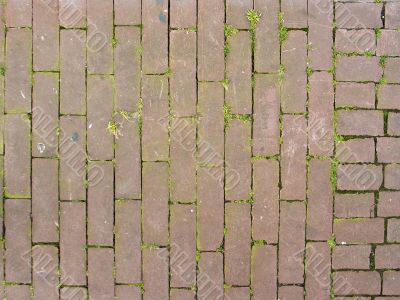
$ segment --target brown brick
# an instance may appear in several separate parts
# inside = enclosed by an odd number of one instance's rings
[[[197,4],[196,0],[191,0],[182,2],[178,0],[170,0],[170,27],[177,28],[184,28],[195,27],[197,22]]]
[[[336,107],[347,107],[368,108],[375,109],[375,87],[373,83],[364,83],[342,82],[338,82],[336,88],[336,94],[335,103]]]
[[[10,0],[6,2],[5,9],[5,15],[7,22],[7,27],[26,27],[31,26],[32,16],[32,0]]]
[[[374,193],[364,193],[362,194],[336,194],[335,199],[335,216],[339,218],[347,218],[370,217],[374,216]]]
[[[369,81],[378,82],[382,75],[382,70],[379,64],[379,61],[377,57],[355,56],[339,56],[337,60],[337,68],[336,79],[339,81]]]
[[[377,247],[375,253],[375,265],[376,269],[396,269],[400,268],[400,245],[377,245]]]
[[[141,0],[114,0],[114,25],[136,25],[141,24]]]
[[[250,300],[250,291],[249,287],[230,287],[232,288],[225,289],[225,299],[227,298],[231,300]]]
[[[390,242],[400,242],[400,219],[396,219],[392,218],[394,219],[389,219],[387,222],[387,241]]]
[[[390,112],[389,111],[388,118],[388,124],[387,131],[388,135],[396,136],[400,136],[400,113]]]
[[[33,267],[32,273],[33,277],[33,282],[34,297],[31,299],[41,299],[58,300],[59,298],[58,289],[59,279],[57,274],[59,265],[58,264],[58,248],[54,246],[44,245],[36,246],[32,247]]]
[[[62,0],[58,2],[60,7],[59,11],[59,15],[60,25],[67,28],[83,28],[86,24],[86,11],[87,9],[85,0]]]
[[[6,299],[15,300],[13,299],[23,300],[27,300],[31,299],[31,290],[29,285],[10,285],[5,287],[5,295]]]
[[[344,110],[340,110],[338,113],[338,117],[337,130],[338,134],[345,135],[361,135],[374,136],[383,135],[384,124],[383,115],[381,111],[364,110],[348,111]]]
[[[142,294],[140,288],[135,286],[119,285],[118,284],[115,288],[116,292],[116,300],[141,300],[142,298]]]
[[[303,300],[304,298],[304,288],[300,286],[280,286],[279,289],[278,296],[279,294],[278,299],[283,300]]]
[[[400,179],[399,181],[400,175],[400,165],[398,164],[389,164],[385,166],[385,181],[384,186],[389,189],[400,189]]]
[[[168,257],[168,251],[166,247],[161,249],[143,249],[143,281],[145,288],[145,292],[143,296],[143,300],[162,299],[168,299],[169,290]]]
[[[400,106],[398,96],[400,92],[400,85],[383,85],[379,88],[378,93],[378,105],[377,107],[381,109],[400,109]]]
[[[87,290],[86,288],[74,287],[64,287],[60,289],[61,300],[62,299],[79,300],[88,298],[87,297]]]
[[[226,3],[226,15],[227,23],[239,29],[248,29],[249,27],[249,23],[246,17],[247,12],[251,9],[253,8],[253,2],[250,0],[227,0]]]
[[[337,188],[340,190],[357,190],[361,191],[366,190],[376,190],[380,188],[382,184],[383,178],[383,173],[382,166],[375,165],[369,164],[371,165],[346,164],[348,165],[339,165],[337,171]]]
[[[386,59],[385,68],[385,77],[388,83],[400,83],[400,58],[394,57],[390,57]]]
[[[338,52],[351,53],[357,52],[358,53],[364,53],[367,51],[371,51],[375,54],[376,46],[376,38],[375,33],[373,29],[355,29],[351,30],[341,29],[336,30],[335,43],[336,49]]]
[[[389,163],[394,162],[392,163],[400,162],[400,139],[396,138],[383,137],[377,139],[377,152],[378,162]]]
[[[353,246],[338,246],[333,249],[332,258],[332,269],[361,269],[368,270],[370,266],[371,245],[355,245]]]
[[[264,245],[260,246],[256,245],[252,247],[252,275],[251,284],[253,291],[253,296],[252,298],[257,300],[264,299],[274,299],[277,294],[277,246],[271,245]]]
[[[380,36],[377,40],[377,55],[382,56],[399,56],[400,54],[399,47],[400,49],[400,33],[396,30],[382,30]]]
[[[378,211],[378,216],[388,217],[392,216],[396,217],[400,215],[400,192],[380,192],[379,194]]]
[[[381,279],[379,273],[374,271],[364,271],[360,272],[346,271],[339,272],[333,273],[333,287],[335,295],[350,295],[354,294],[369,295],[379,295],[381,288]]]
[[[381,243],[384,241],[384,220],[380,218],[362,218],[360,219],[339,219],[335,220],[334,225],[334,233],[338,244],[344,244],[342,243],[351,244],[379,243]]]
[[[303,28],[307,27],[307,0],[297,0],[293,2],[290,0],[283,0],[281,4],[281,9],[283,13],[284,17],[284,25],[289,28]]]
[[[339,28],[382,28],[381,10],[382,12],[382,4],[372,3],[338,3],[335,7],[335,11],[337,26]]]
[[[382,294],[387,295],[399,295],[400,293],[400,272],[398,271],[385,271],[383,274],[383,281]]]
[[[394,2],[390,2],[385,4],[385,28],[396,29],[400,27],[400,3]]]
[[[352,163],[367,162],[371,163],[375,162],[375,142],[373,138],[366,138],[364,139],[354,139],[346,141],[343,141],[337,144],[336,149],[336,158],[341,162],[348,163]]]
[[[224,280],[223,265],[223,254],[216,252],[201,252],[201,258],[199,262],[199,271],[197,277],[197,296],[199,300],[214,299],[221,299],[224,293],[223,278]]]
[[[171,289],[170,292],[170,300],[194,300],[196,296],[194,291],[190,290],[182,289]]]
[[[90,297],[94,299],[112,299],[114,296],[114,285],[113,270],[114,256],[113,249],[99,248],[88,248],[88,289]]]

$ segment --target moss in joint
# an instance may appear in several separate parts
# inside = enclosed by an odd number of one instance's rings
[[[283,11],[278,14],[279,33],[279,40],[282,45],[287,39],[288,37],[288,30],[284,25]]]

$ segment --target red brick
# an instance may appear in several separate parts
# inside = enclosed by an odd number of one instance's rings
[[[227,298],[231,300],[250,300],[250,291],[249,287],[231,287],[227,289],[225,289],[225,298]]]
[[[378,57],[352,56],[339,56],[337,60],[337,68],[336,79],[339,81],[369,81],[378,82],[382,75],[382,69],[379,64],[379,60]]]
[[[251,245],[251,225],[250,206],[246,204],[242,204],[230,203],[225,206],[226,211],[225,224],[227,232],[225,236],[225,250],[224,255],[225,283],[232,285],[243,285],[241,286],[249,285],[250,273]]]
[[[114,256],[113,249],[89,248],[88,251],[88,289],[90,297],[94,299],[112,299],[114,296],[114,285],[113,270]]]
[[[300,286],[280,286],[279,288],[278,299],[281,300],[303,300],[304,298],[304,288]]]
[[[168,255],[168,251],[166,247],[162,249],[143,249],[143,281],[145,288],[145,292],[143,296],[143,300],[162,299],[168,299],[169,292]]]
[[[398,164],[389,164],[385,166],[385,181],[384,186],[389,189],[400,189],[400,180],[399,182],[400,175],[400,165]]]
[[[399,47],[400,49],[400,33],[396,30],[382,30],[380,36],[377,40],[377,55],[382,56],[399,56],[400,54]]]
[[[264,245],[260,246],[256,245],[252,249],[252,275],[251,284],[253,292],[252,298],[256,300],[265,299],[274,299],[277,294],[277,247],[273,245]]]
[[[387,131],[388,135],[396,136],[400,136],[400,113],[390,112],[388,115],[388,124]]]
[[[385,4],[385,28],[396,29],[400,27],[400,3],[392,2],[390,2]]]
[[[211,252],[201,252],[201,258],[199,262],[199,269],[197,277],[197,296],[199,300],[214,299],[221,299],[224,293],[223,278],[224,280],[223,265],[223,256],[221,253]]]
[[[117,201],[115,205],[115,263],[116,273],[115,277],[117,283],[139,283],[141,280],[141,210],[139,201]]]
[[[378,216],[388,217],[392,216],[396,217],[400,215],[400,192],[380,192],[379,194],[378,211]]]
[[[379,273],[374,271],[364,271],[360,272],[346,271],[342,271],[340,272],[333,273],[333,287],[335,295],[349,295],[356,294],[367,295],[379,295],[381,288],[381,279]]]
[[[335,216],[339,218],[347,218],[370,217],[374,216],[374,193],[364,193],[362,194],[336,194],[335,199]]]
[[[385,68],[385,77],[388,83],[400,83],[400,58],[390,57],[386,59]]]
[[[359,135],[374,136],[383,135],[384,125],[383,115],[381,111],[365,110],[354,110],[348,111],[344,110],[340,110],[338,113],[337,133],[343,135]]]
[[[183,1],[175,0],[170,0],[170,27],[177,28],[184,28],[195,27],[197,22],[197,4],[196,0]]]
[[[114,0],[114,25],[137,25],[141,24],[141,0]]]
[[[67,28],[83,28],[86,24],[86,11],[87,9],[85,0],[59,0],[59,15],[60,25]]]
[[[7,22],[7,27],[26,27],[31,26],[32,16],[32,0],[10,0],[6,2],[5,9],[5,15]]]
[[[378,91],[378,105],[377,107],[381,109],[400,109],[399,98],[400,89],[400,85],[381,85]]]
[[[378,162],[389,163],[394,162],[392,163],[400,162],[400,139],[396,138],[383,137],[377,139],[377,152]]]
[[[59,237],[58,230],[59,226],[58,213],[58,161],[53,159],[33,159],[32,164],[32,233],[32,240],[35,242],[58,242]]]
[[[306,119],[302,116],[284,115],[282,120],[283,126],[282,135],[281,158],[281,175],[282,187],[280,195],[282,199],[289,200],[304,200],[306,196],[306,165],[307,143],[307,138]],[[292,175],[296,173],[296,177]]]
[[[283,0],[281,4],[281,9],[284,15],[284,23],[286,27],[291,28],[303,28],[307,27],[307,0],[298,0],[294,1],[290,0]]]
[[[355,29],[351,30],[341,29],[336,30],[335,43],[336,49],[338,52],[351,53],[357,52],[358,53],[364,53],[367,51],[371,51],[375,54],[376,46],[376,38],[374,30],[370,29]]]
[[[396,219],[392,218],[394,219],[389,219],[387,222],[387,241],[390,242],[400,242],[400,219]]]
[[[288,284],[303,283],[304,277],[303,253],[305,246],[305,229],[306,213],[304,204],[300,202],[281,202],[280,211],[279,247],[278,260],[279,258],[278,274],[279,282],[283,284]]]
[[[182,289],[171,289],[170,292],[170,299],[173,300],[194,300],[196,296],[194,291],[190,290]],[[140,299],[139,297],[138,299]]]
[[[142,43],[143,47],[142,70],[144,74],[160,74],[167,71],[168,63],[168,1],[146,1],[142,2],[142,18],[143,28]]]
[[[355,244],[378,243],[383,243],[384,239],[384,220],[380,218],[363,218],[359,219],[339,219],[335,220],[334,225],[334,233],[338,244]]]
[[[5,289],[5,295],[6,299],[15,300],[13,299],[23,300],[27,300],[31,299],[31,290],[29,285],[7,285]]]
[[[337,144],[336,149],[336,157],[340,162],[347,163],[352,163],[367,162],[371,163],[375,162],[375,142],[373,138],[366,138],[364,139],[354,139],[346,141],[343,141]]]
[[[383,281],[382,294],[387,295],[399,295],[400,293],[400,272],[398,271],[385,271],[383,274]]]
[[[337,188],[340,190],[357,190],[361,191],[368,190],[376,190],[380,188],[382,184],[383,178],[383,173],[382,166],[374,165],[366,165],[349,164],[345,165],[339,165],[337,171]]]
[[[352,246],[338,246],[333,249],[332,258],[332,269],[362,269],[367,270],[370,268],[370,264],[371,246],[369,245],[356,245]]]
[[[347,107],[368,108],[375,109],[375,87],[373,83],[368,83],[338,82],[336,88],[336,96],[335,101],[336,107]]]
[[[59,281],[57,271],[58,273],[58,248],[54,246],[42,245],[33,247],[32,251],[33,263],[33,268],[32,272],[33,278],[32,286],[34,291],[34,295],[33,299],[40,299],[59,300],[59,294],[58,287]]]
[[[282,110],[286,113],[297,113],[306,111],[306,107],[307,93],[306,88],[307,80],[306,67],[307,51],[306,46],[307,40],[306,33],[302,31],[289,31],[288,40],[282,45],[282,63],[285,69],[281,92]],[[305,0],[297,0],[301,2]],[[289,3],[289,0],[284,1]]]
[[[60,289],[61,300],[62,299],[79,300],[88,298],[87,297],[87,290],[86,288],[74,287],[64,287]],[[123,299],[118,299],[121,300]]]
[[[142,298],[142,296],[140,288],[135,286],[119,285],[118,284],[115,288],[116,292],[116,299],[119,300],[141,300]]]
[[[143,180],[142,224],[143,228],[143,242],[147,244],[168,245],[168,223],[169,211],[168,202],[169,198],[168,185],[168,164],[163,162],[148,162],[143,164],[143,168],[142,172]],[[157,186],[157,190],[153,188]]]
[[[250,0],[227,0],[226,3],[226,17],[227,23],[239,29],[248,29],[249,27],[249,23],[247,19],[246,15],[249,10],[253,8],[253,2]]]
[[[381,10],[382,12],[382,4],[372,3],[340,3],[335,6],[336,23],[338,28],[382,28]]]
[[[400,268],[400,245],[377,245],[377,247],[375,253],[375,265],[376,269],[396,269]]]

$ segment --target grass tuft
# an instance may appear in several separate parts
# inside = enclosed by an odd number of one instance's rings
[[[288,36],[288,30],[284,25],[283,12],[280,12],[278,15],[279,33],[279,40],[281,44],[285,42],[287,40]]]
[[[121,134],[120,129],[121,125],[113,120],[112,120],[108,122],[108,124],[107,129],[109,133],[115,136],[115,138],[118,138]]]

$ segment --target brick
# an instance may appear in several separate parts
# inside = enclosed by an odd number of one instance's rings
[[[143,178],[143,189],[142,214],[143,242],[149,244],[165,245],[168,244],[168,223],[169,211],[168,202],[169,198],[168,185],[168,164],[163,162],[145,162],[143,166],[142,174]],[[157,186],[157,189],[152,188]]]
[[[333,200],[331,178],[331,165],[330,161],[324,160],[320,161],[316,160],[311,160],[309,166],[308,192],[307,219],[307,224],[306,228],[307,234],[307,239],[312,240],[327,240],[331,237],[332,233]]]
[[[6,2],[5,9],[5,15],[7,22],[7,27],[26,27],[31,26],[32,22],[32,0],[11,0]]]
[[[375,300],[399,300],[400,298],[400,297],[376,297]]]
[[[304,275],[303,254],[305,246],[305,229],[306,213],[304,204],[300,202],[281,202],[280,209],[279,249],[278,252],[278,275],[279,283],[288,284],[303,283],[304,279]]]
[[[196,207],[193,205],[176,204],[171,206],[170,221],[170,240],[172,245],[170,250],[171,256],[170,262],[171,266],[171,280],[170,285],[174,287],[191,287],[196,281]]]
[[[2,223],[4,224],[4,192],[3,193],[0,193],[0,208],[3,212],[2,216],[0,213],[0,223]],[[1,171],[4,175],[4,157],[2,156],[0,156],[0,173]],[[0,177],[0,189],[2,189],[4,191],[4,176]],[[3,237],[4,239],[4,225],[3,228],[0,228],[0,237]],[[0,254],[2,255],[1,251],[3,250],[3,243],[0,243]],[[4,275],[3,272],[0,271],[0,280],[1,280],[3,275]],[[0,270],[2,266],[0,261]],[[0,288],[0,294],[2,291],[0,286]]]
[[[400,245],[377,245],[377,247],[375,253],[375,265],[376,269],[396,269],[400,268]]]
[[[264,74],[258,74],[256,77],[256,84],[254,92],[253,135],[253,155],[258,156],[271,156],[279,154],[280,130],[279,124],[280,106],[280,91],[278,81],[278,77],[274,75]]]
[[[140,288],[135,286],[118,285],[115,287],[116,293],[116,299],[119,300],[141,300],[142,294]]]
[[[256,36],[257,42],[254,51],[254,65],[255,71],[259,73],[264,72],[274,72],[279,69],[280,59],[279,30],[278,20],[277,16],[279,12],[279,0],[254,0],[254,9],[259,12],[262,16],[256,28]]]
[[[385,77],[388,83],[400,83],[400,58],[399,58],[390,57],[386,59],[385,68]]]
[[[374,216],[374,193],[364,193],[362,194],[336,194],[335,199],[335,216],[339,218],[349,218],[370,217]]]
[[[177,28],[183,28],[196,27],[197,19],[197,4],[196,0],[191,0],[182,2],[178,0],[170,0],[170,27]]]
[[[161,249],[143,249],[143,282],[146,289],[143,298],[144,300],[157,299],[168,299],[169,292],[169,288],[168,259],[168,251],[166,247]]]
[[[206,0],[198,3],[198,53],[197,55],[198,59],[197,72],[198,80],[219,81],[224,79],[224,66],[225,62],[224,55],[224,0]]]
[[[337,219],[334,223],[334,233],[338,244],[344,244],[342,243],[351,244],[381,243],[384,241],[384,220],[380,218],[364,218],[366,219],[360,218],[362,219]]]
[[[339,165],[337,171],[337,188],[340,190],[355,190],[359,191],[372,190],[376,190],[380,188],[382,184],[383,178],[382,166],[375,165],[369,164],[364,165],[350,164],[345,165]]]
[[[140,28],[136,27],[117,26],[115,29],[115,37],[117,41],[114,52],[115,92],[115,104],[116,110],[120,110],[132,112],[136,110],[140,95],[140,55],[139,51],[140,47]],[[122,0],[123,4],[132,5],[140,5],[140,1],[132,1]],[[125,63],[129,61],[129,64]]]
[[[381,111],[365,110],[353,110],[349,111],[345,110],[338,110],[337,129],[337,133],[341,135],[357,135],[374,136],[383,135],[384,125],[383,115]]]
[[[57,272],[58,270],[58,248],[54,246],[44,245],[32,247],[33,267],[32,273],[33,277],[33,282],[34,295],[33,299],[44,299],[55,300],[59,299],[58,288],[59,280]]]
[[[389,111],[388,118],[387,132],[389,135],[398,136],[400,135],[400,113],[390,112]]]
[[[34,78],[35,82],[33,89],[33,99],[32,122],[32,156],[39,157],[52,157],[57,155],[58,151],[58,138],[57,133],[59,109],[59,99],[58,101],[59,93],[59,77],[55,74],[50,74],[36,73]]]
[[[387,225],[387,241],[390,242],[400,242],[400,219],[396,219],[392,218],[394,219],[389,219]]]
[[[383,191],[379,193],[378,212],[378,216],[388,217],[393,216],[395,217],[400,215],[400,192],[385,192]]]
[[[194,294],[196,293],[191,290],[179,289],[171,289],[170,292],[170,299],[173,300],[194,300],[196,295]],[[138,299],[140,299],[139,297]]]
[[[60,119],[60,123],[61,131],[59,148],[60,154],[60,174],[59,172],[60,181],[59,185],[60,191],[60,200],[82,200],[86,199],[86,190],[85,186],[86,172],[86,157],[85,153],[86,145],[85,128],[86,118],[79,116],[62,116]]]
[[[87,32],[87,69],[88,73],[101,74],[108,74],[113,73],[113,51],[111,41],[113,34],[113,1],[109,0],[98,2],[95,0],[87,0],[87,17],[88,21]]]
[[[306,156],[307,150],[306,121],[304,116],[283,115],[283,121],[281,156],[281,175],[282,187],[280,195],[281,199],[290,200],[304,200],[306,196]],[[298,174],[294,177],[292,174]]]
[[[31,44],[32,35],[31,30],[24,28],[10,28],[7,33],[6,57],[5,92],[5,111],[9,113],[14,112],[18,113],[31,112],[31,78],[32,42]]]
[[[163,1],[144,1],[142,4],[142,18],[143,28],[142,43],[143,47],[142,62],[142,70],[144,74],[160,74],[167,71],[168,61],[168,1],[161,0]]]
[[[400,92],[400,85],[384,85],[379,88],[378,93],[378,103],[377,107],[381,109],[400,109],[399,99],[398,96]]]
[[[170,163],[171,171],[171,177],[170,179],[172,187],[170,192],[172,201],[187,202],[194,202],[196,198],[196,157],[195,153],[196,149],[196,124],[189,120],[185,119],[175,119],[171,122],[170,133],[171,140],[170,143],[170,155],[171,159]]]
[[[277,246],[271,245],[265,245],[259,246],[255,245],[252,249],[252,277],[251,284],[253,292],[253,299],[261,299],[265,298],[270,299],[274,299],[277,294]]]
[[[250,197],[251,187],[251,147],[249,143],[251,136],[251,128],[249,123],[238,120],[232,120],[226,130],[225,162],[226,169],[226,173],[236,173],[240,180],[225,185],[225,199],[230,200],[246,200]]]
[[[29,120],[26,115],[12,115],[10,114],[5,116],[5,130],[4,134],[5,138],[5,155],[4,162],[5,160],[4,169],[5,173],[4,177],[5,183],[5,193],[6,197],[11,197],[26,198],[31,196],[31,184],[30,180],[31,172],[30,135],[30,127]]]
[[[336,30],[335,43],[336,49],[338,52],[351,53],[355,52],[364,54],[367,51],[371,51],[375,54],[376,46],[376,38],[374,30],[370,29],[355,29],[351,30],[343,29]]]
[[[218,181],[214,176],[219,174],[223,176],[223,169],[215,170],[217,168],[198,168],[198,177],[197,181],[198,187],[198,200],[197,241],[197,248],[203,251],[214,251],[221,246],[223,240],[224,230],[224,189],[221,183],[224,181]]]
[[[377,40],[377,55],[382,56],[398,56],[400,55],[400,51],[398,50],[400,46],[400,33],[396,30],[383,30],[381,31],[381,35]]]
[[[385,166],[385,177],[384,175],[385,181],[384,186],[389,189],[400,189],[400,179],[399,181],[400,175],[400,165],[398,164],[389,164]]]
[[[400,27],[400,3],[392,2],[387,2],[385,6],[385,28],[394,29],[396,29]]]
[[[368,270],[370,266],[371,245],[355,245],[353,246],[337,246],[333,249],[332,260],[332,269],[361,269]]]
[[[230,288],[225,290],[225,297],[232,300],[250,300],[250,291],[249,287],[232,287]]]
[[[32,240],[35,242],[58,242],[59,235],[58,232],[59,223],[58,218],[58,161],[53,159],[33,159],[32,164],[32,221]]]
[[[229,82],[228,87],[225,93],[226,102],[231,108],[234,114],[252,114],[252,87],[251,83],[252,71],[252,57],[250,35],[247,31],[240,31],[227,39],[230,46],[230,50],[226,58],[226,75]]]
[[[113,249],[102,249],[88,248],[88,289],[90,296],[94,299],[112,299],[114,296],[114,285],[113,270],[114,256]]]
[[[382,4],[370,3],[340,3],[335,6],[335,11],[337,26],[339,28],[382,28],[381,10],[382,12]]]
[[[5,201],[5,226],[7,229],[5,233],[6,242],[5,243],[5,277],[6,281],[20,283],[31,283],[31,278],[30,258],[31,254],[31,237],[30,239],[31,223],[30,217],[31,209],[31,205],[30,200],[20,199],[9,199]]]
[[[306,46],[307,40],[306,33],[302,31],[290,31],[287,39],[282,47],[282,64],[285,69],[281,92],[282,94],[281,99],[282,103],[281,104],[283,112],[288,113],[298,113],[306,111],[306,105],[307,93],[306,86],[307,82],[306,65],[307,53]],[[289,2],[289,0],[285,0],[285,2]],[[298,1],[305,1],[303,0],[295,0]]]
[[[86,288],[78,287],[64,287],[60,289],[60,295],[61,299],[66,299],[75,300],[86,299],[87,297],[87,290]]]
[[[197,277],[197,296],[199,300],[213,299],[221,299],[224,293],[224,289],[223,282],[224,284],[223,261],[223,257],[222,253],[214,252],[201,252],[201,258],[199,262],[199,269]]]
[[[253,8],[253,2],[250,0],[246,0],[242,1],[238,0],[230,0],[226,1],[226,15],[227,23],[239,29],[248,29],[249,27],[249,23],[247,19],[247,15],[246,15],[249,10]]]
[[[62,275],[66,277],[68,281],[62,283],[72,285],[86,285],[86,207],[85,203],[60,203],[60,267]]]
[[[297,0],[293,1],[289,0],[283,0],[281,4],[281,9],[283,13],[284,17],[284,25],[289,28],[303,28],[307,27],[307,0]]]
[[[303,287],[299,286],[280,286],[279,289],[278,296],[279,294],[278,299],[283,300],[291,300],[293,299],[300,300],[304,299],[304,291]]]
[[[8,299],[12,300],[17,299],[26,300],[31,299],[31,290],[29,285],[10,285],[5,287],[5,295],[7,298]]]
[[[254,191],[253,200],[254,200],[252,212],[252,236],[253,240],[264,240],[268,243],[278,243],[279,211],[279,162],[274,160],[258,160],[253,162],[253,193]]]
[[[98,245],[113,246],[113,228],[114,218],[113,214],[114,208],[114,200],[113,193],[114,189],[113,180],[113,166],[112,162],[91,162],[88,177],[90,177],[92,172],[96,168],[102,171],[103,176],[101,180],[101,184],[89,185],[88,192],[88,243],[91,245]]]
[[[334,98],[334,93],[332,85],[332,75],[325,72],[313,73],[309,79],[311,89],[309,93],[309,114],[308,131],[309,153],[316,155],[326,155],[331,156],[333,153],[334,144],[333,139],[333,120]]]
[[[336,88],[336,94],[335,103],[336,107],[347,107],[368,108],[372,109],[375,108],[375,87],[373,83],[364,83],[342,82],[338,82]]]
[[[226,205],[226,214],[225,221],[227,232],[225,236],[224,264],[225,272],[225,282],[232,285],[248,285],[250,276],[251,238],[251,227],[250,206],[246,204],[241,204],[231,203]]]
[[[49,4],[40,0],[33,0],[33,68],[35,71],[52,70],[58,70],[59,52],[59,31],[58,8],[58,3],[53,3],[50,9]]]
[[[382,75],[382,69],[379,64],[379,60],[378,57],[354,56],[339,56],[337,60],[337,68],[336,79],[339,81],[367,81],[378,82]]]
[[[352,139],[347,141],[343,141],[337,144],[336,154],[336,158],[341,162],[348,163],[355,163],[366,162],[371,163],[375,162],[375,142],[373,138],[366,138],[364,139]]]
[[[115,0],[114,3],[114,25],[137,25],[141,24],[141,0]]]
[[[382,294],[387,295],[399,295],[400,293],[400,272],[398,271],[385,271],[383,274],[383,281]]]
[[[86,77],[85,73],[86,55],[85,41],[78,38],[83,35],[84,31],[62,30],[60,32],[60,113],[65,114],[86,114]]]
[[[400,162],[400,139],[396,138],[384,137],[377,139],[377,154],[378,162],[389,163],[394,162],[392,163]]]
[[[364,271],[360,272],[346,271],[339,272],[333,273],[334,278],[333,281],[333,287],[335,295],[349,295],[353,294],[372,295],[379,295],[381,288],[381,279],[379,273],[374,271]]]
[[[82,0],[60,0],[59,3],[59,15],[60,25],[66,28],[81,28],[85,27],[86,23],[86,13],[87,9],[86,5],[86,1]]]
[[[168,84],[166,78],[163,76],[144,76],[142,80],[143,117],[142,152],[143,160],[147,161],[154,160],[166,160],[168,157],[169,148],[168,133],[168,101],[167,97],[168,89]]]
[[[196,113],[197,91],[196,76],[196,33],[178,30],[170,32],[170,65],[172,72],[170,76],[171,106],[173,114],[180,117],[183,116],[194,116]],[[187,5],[182,3],[181,2],[180,6]]]
[[[141,281],[141,209],[139,201],[117,201],[115,205],[115,251],[116,283],[137,283]]]

